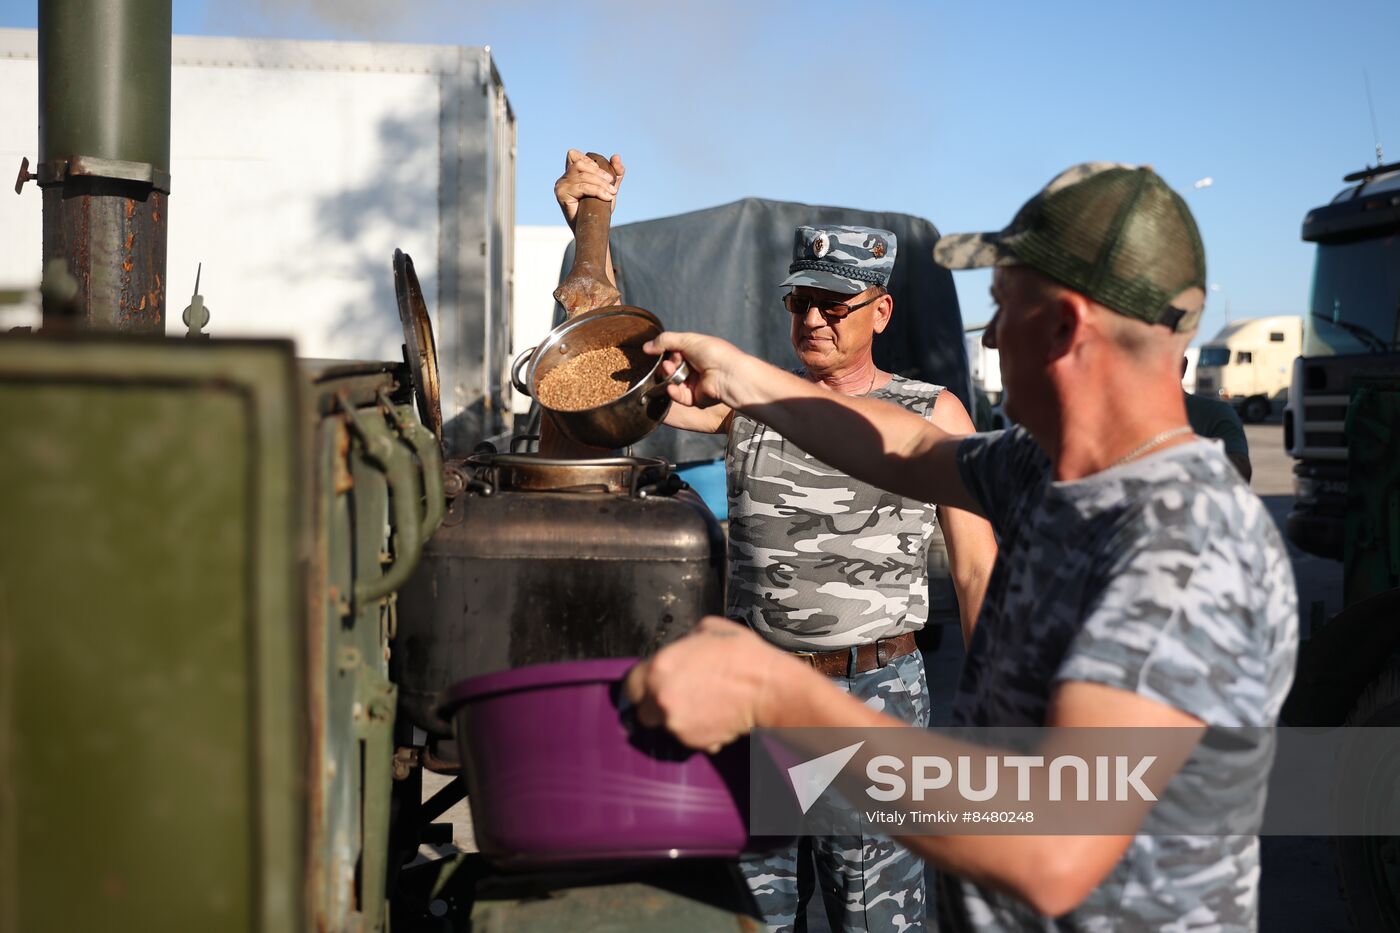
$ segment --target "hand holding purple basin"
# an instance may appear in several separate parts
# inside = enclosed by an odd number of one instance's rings
[[[538,665],[468,679],[452,686],[441,711],[455,723],[477,840],[483,853],[502,865],[690,857],[731,857],[745,851],[748,840],[748,740],[742,740],[711,756],[685,749],[664,731],[643,729],[619,708],[620,682],[636,659],[605,659]]]

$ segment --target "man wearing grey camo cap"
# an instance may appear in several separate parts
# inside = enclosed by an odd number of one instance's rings
[[[988,524],[973,515],[893,495],[833,469],[755,419],[733,412],[722,423],[728,433],[729,563],[726,616],[744,622],[770,642],[805,659],[845,693],[912,725],[929,725],[927,674],[913,634],[928,621],[928,544],[941,522],[966,632],[971,631],[995,550]],[[872,339],[886,328],[894,305],[887,288],[897,257],[897,239],[890,230],[829,224],[798,226],[783,304],[792,317],[792,339],[803,378],[840,394],[888,401],[964,434],[972,429],[955,397],[936,386],[880,371],[873,362]],[[887,837],[876,835],[803,836],[790,849],[740,863],[771,932],[799,929],[811,891],[820,890],[833,930],[920,929],[925,919],[924,871],[920,859]],[[705,423],[694,425],[695,409],[673,406],[675,426],[712,427],[720,412],[707,410]]]
[[[992,267],[996,314],[984,340],[1000,351],[1007,410],[1019,427],[960,440],[909,414],[858,399],[825,396],[712,336],[664,333],[647,348],[684,357],[692,373],[671,395],[681,404],[721,403],[772,427],[824,460],[883,489],[974,509],[992,520],[999,553],[955,700],[955,725],[1168,728],[1191,742],[1166,769],[1167,789],[1185,786],[1190,823],[1170,823],[1159,805],[1146,809],[1134,836],[907,836],[902,841],[939,867],[939,927],[946,930],[1256,930],[1260,850],[1256,835],[1182,835],[1167,827],[1220,825],[1222,801],[1243,799],[1262,812],[1274,725],[1291,682],[1297,647],[1296,588],[1278,529],[1219,447],[1190,433],[1177,368],[1204,306],[1205,262],[1200,236],[1186,203],[1148,167],[1085,162],[1055,176],[1000,232],[943,237],[934,260],[951,268]],[[698,630],[632,671],[627,686],[644,722],[664,724],[692,747],[716,747],[755,726],[892,726],[724,620],[706,619]],[[1242,775],[1221,768],[1210,744],[1195,741],[1207,726],[1252,728],[1247,744],[1261,765]],[[947,738],[916,732],[907,741],[919,754],[950,755]],[[721,669],[723,687],[705,675]],[[861,434],[875,443],[848,444]]]
[[[971,631],[996,548],[988,523],[975,515],[887,493],[836,470],[754,419],[717,405],[704,411],[673,405],[665,423],[676,428],[729,435],[726,456],[729,514],[726,614],[823,674],[839,690],[907,723],[926,727],[929,716],[927,679],[914,634],[928,619],[928,546],[934,531],[942,525],[966,634]],[[873,362],[873,340],[887,327],[895,304],[887,289],[897,258],[897,238],[891,231],[861,226],[815,224],[798,227],[781,305],[776,294],[772,313],[789,315],[799,376],[822,391],[900,406],[954,433],[970,433],[973,426],[956,397],[939,387],[881,371]],[[921,929],[926,918],[922,861],[887,837],[874,835],[804,836],[798,844],[770,856],[742,861],[741,867],[771,932],[805,928],[806,901],[819,888],[833,929],[839,931]],[[588,194],[614,200],[590,159],[570,159],[555,189],[567,219],[566,195]]]

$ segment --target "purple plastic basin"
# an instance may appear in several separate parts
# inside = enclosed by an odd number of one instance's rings
[[[665,731],[642,729],[619,705],[620,681],[636,659],[603,659],[531,666],[460,681],[448,691],[443,714],[453,719],[463,760],[476,838],[483,853],[500,864],[531,864],[689,857],[730,857],[747,850],[748,741],[740,741],[713,756],[686,750]]]

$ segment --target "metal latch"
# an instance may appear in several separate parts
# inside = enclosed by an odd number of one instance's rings
[[[38,174],[29,172],[30,163],[27,157],[23,157],[17,178],[14,188],[16,195],[20,194],[24,184],[30,180],[37,180]]]

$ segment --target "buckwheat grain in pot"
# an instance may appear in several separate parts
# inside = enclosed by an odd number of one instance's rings
[[[536,389],[536,398],[543,407],[556,411],[580,411],[597,407],[619,398],[650,371],[656,359],[637,347],[606,347],[586,351],[551,370],[541,378]]]

